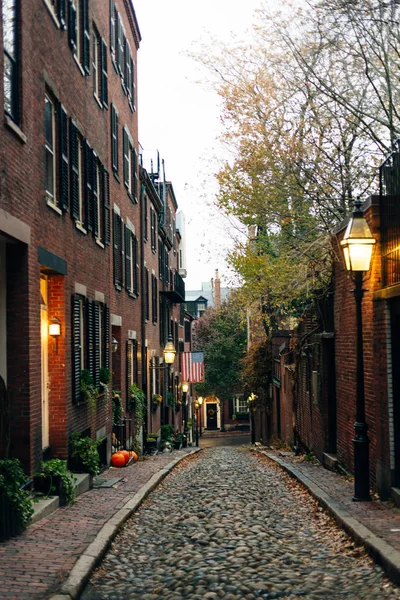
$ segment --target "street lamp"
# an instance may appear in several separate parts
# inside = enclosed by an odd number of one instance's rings
[[[364,294],[363,283],[363,274],[370,269],[373,247],[376,242],[361,209],[361,202],[358,198],[355,203],[351,218],[348,224],[343,238],[340,243],[342,247],[346,268],[351,274],[355,284],[354,292],[356,304],[356,423],[354,424],[355,436],[353,440],[354,448],[354,501],[362,501],[371,500],[370,493],[369,470],[369,439],[367,434],[368,426],[365,420],[364,367],[363,346],[362,311],[362,299]]]
[[[202,426],[201,411],[201,407],[203,403],[203,398],[200,396],[197,401],[198,401],[199,406],[200,410],[200,437],[202,437]]]

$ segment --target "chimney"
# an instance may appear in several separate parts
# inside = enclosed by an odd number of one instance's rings
[[[215,307],[216,307],[220,306],[221,302],[221,288],[220,286],[221,282],[219,278],[219,274],[217,269],[215,272],[214,287],[214,299]]]

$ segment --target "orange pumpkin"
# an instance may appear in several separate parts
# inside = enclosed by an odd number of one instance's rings
[[[133,458],[135,463],[137,460],[138,462],[138,458],[139,458],[137,454],[137,452],[136,454],[133,450],[130,454]]]
[[[125,456],[120,452],[115,452],[111,457],[111,464],[115,467],[121,467],[125,466]]]
[[[123,455],[125,459],[125,464],[127,464],[129,462],[130,456],[129,452],[126,450],[122,450],[118,452]]]

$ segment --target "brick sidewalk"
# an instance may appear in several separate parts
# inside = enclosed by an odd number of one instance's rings
[[[30,526],[22,535],[0,544],[0,598],[19,600],[23,599],[36,600],[48,598],[59,590],[63,582],[68,576],[75,562],[96,536],[105,523],[153,476],[173,460],[192,452],[193,447],[170,453],[151,456],[124,469],[111,468],[101,474],[101,478],[124,477],[111,488],[95,488],[79,496],[73,505],[60,508],[47,517]]]
[[[355,522],[355,532],[360,531],[361,535],[352,537],[359,537],[358,541],[365,544],[368,551],[387,570],[388,574],[396,583],[400,583],[400,555],[396,554],[400,551],[400,510],[390,502],[381,501],[375,496],[371,502],[354,502],[352,498],[354,493],[354,481],[336,472],[329,471],[321,465],[306,461],[301,457],[297,457],[291,453],[277,451],[256,449],[266,456],[275,461],[291,474],[304,483],[314,496],[323,500],[322,504],[326,505],[338,522],[346,529],[352,530],[353,519],[369,530],[364,532]],[[379,549],[376,554],[373,546]],[[373,540],[370,548],[369,540]],[[382,549],[383,556],[379,556]],[[350,527],[345,526],[350,523]]]

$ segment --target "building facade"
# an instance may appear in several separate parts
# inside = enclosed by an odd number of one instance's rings
[[[141,35],[132,3],[123,1],[77,0],[33,0],[27,4],[17,0],[1,1],[0,110],[2,116],[0,148],[0,374],[4,388],[1,427],[5,434],[2,454],[20,458],[28,474],[36,471],[43,457],[67,458],[71,433],[79,432],[101,442],[100,450],[103,464],[107,464],[112,450],[111,388],[119,393],[129,426],[128,402],[133,382],[146,392],[148,406],[144,429],[149,430],[152,411],[152,394],[163,387],[178,399],[180,382],[178,360],[166,385],[162,381],[165,368],[152,369],[162,356],[162,347],[170,333],[176,347],[185,334],[179,304],[184,300],[184,283],[179,274],[179,233],[175,225],[177,205],[171,184],[150,176],[141,165],[142,154],[139,146],[136,67]],[[158,409],[152,429],[167,421],[182,426],[171,406]],[[87,384],[98,391],[94,402],[88,402]]]

